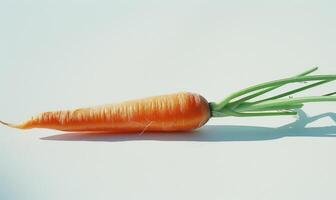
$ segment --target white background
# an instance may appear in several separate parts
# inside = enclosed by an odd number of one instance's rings
[[[319,74],[336,74],[336,22],[335,1],[189,1],[185,0],[167,1],[67,1],[6,1],[0,1],[0,89],[1,93],[0,116],[3,121],[20,122],[41,111],[96,105],[136,98],[179,91],[190,91],[200,93],[210,101],[218,101],[232,92],[262,82],[292,76],[317,65],[321,67]],[[197,199],[336,199],[336,140],[335,115],[336,107],[334,103],[314,103],[303,107],[308,117],[320,114],[332,116],[315,121],[303,128],[309,118],[298,121],[293,128],[276,128],[295,121],[294,117],[229,118],[211,119],[206,126],[196,132],[182,135],[171,134],[153,135],[149,134],[124,136],[64,134],[58,131],[37,129],[22,131],[0,126],[0,200],[19,199]],[[335,84],[331,83],[305,94],[319,95],[335,91]]]

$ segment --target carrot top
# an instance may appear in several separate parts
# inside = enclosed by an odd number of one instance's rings
[[[291,115],[296,115],[297,113],[294,109],[303,108],[304,103],[313,102],[332,101],[336,101],[335,92],[319,96],[297,97],[292,97],[291,95],[332,81],[336,80],[336,75],[320,75],[306,76],[319,69],[315,67],[293,77],[273,81],[260,84],[241,90],[230,95],[220,102],[216,103],[210,102],[211,113],[213,117],[219,117],[232,116],[241,117],[264,116]],[[315,82],[293,90],[260,100],[250,101],[264,94],[288,84],[302,82],[306,84],[314,80]]]

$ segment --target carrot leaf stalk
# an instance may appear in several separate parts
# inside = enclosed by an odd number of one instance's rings
[[[336,101],[335,92],[319,96],[297,97],[292,97],[292,95],[329,82],[336,80],[336,75],[308,75],[310,74],[319,68],[315,67],[293,77],[273,81],[260,84],[241,90],[230,95],[220,102],[218,103],[210,102],[211,113],[213,117],[223,117],[230,116],[243,117],[266,116],[295,115],[298,113],[294,110],[304,107],[304,103],[330,101]],[[270,97],[259,100],[251,101],[255,98],[288,84],[302,82],[306,83],[314,81],[314,83]]]

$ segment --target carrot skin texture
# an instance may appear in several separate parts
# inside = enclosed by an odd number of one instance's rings
[[[172,94],[150,97],[142,99],[133,100],[120,103],[89,108],[81,108],[73,110],[68,110],[42,113],[19,125],[9,125],[9,126],[22,129],[39,128],[53,129],[71,132],[109,132],[113,133],[134,132],[164,132],[187,131],[201,127],[208,121],[211,116],[210,111],[209,104],[205,98],[198,94],[186,92],[182,92]]]

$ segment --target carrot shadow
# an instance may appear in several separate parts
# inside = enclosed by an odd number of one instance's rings
[[[274,128],[269,127],[247,126],[216,125],[208,125],[196,131],[180,133],[145,133],[141,135],[137,134],[120,134],[98,133],[68,133],[40,138],[43,140],[68,141],[95,141],[112,142],[133,141],[135,140],[140,141],[147,140],[170,141],[186,141],[209,142],[234,141],[253,141],[272,140],[287,137],[336,137],[336,126],[318,127],[305,127],[310,123],[325,117],[330,117],[336,124],[336,113],[326,113],[310,117],[305,114],[302,110],[298,110],[298,119],[294,122],[280,127]]]

